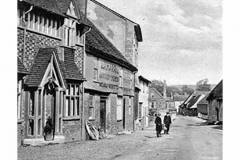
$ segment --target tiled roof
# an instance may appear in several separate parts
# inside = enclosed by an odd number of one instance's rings
[[[70,6],[66,3],[69,3],[70,0],[65,0],[67,1],[61,0],[22,0],[30,4],[41,8],[54,13],[64,16],[64,13],[67,13],[62,11],[64,11],[64,9],[59,7],[59,6],[63,6],[62,1],[64,2],[65,6],[69,7],[67,6]]]
[[[223,87],[223,80],[221,80],[209,94],[207,98],[208,101],[217,98],[215,99],[222,98],[222,94],[223,90],[222,91]]]
[[[27,74],[28,74],[28,72],[18,57],[17,60],[18,69],[17,67],[18,70],[18,73]]]
[[[41,82],[45,72],[47,68],[49,63],[50,63],[51,57],[54,52],[57,53],[57,50],[54,48],[40,48],[39,51],[36,56],[33,64],[30,70],[30,74],[27,78],[26,83],[28,86],[39,86]],[[60,66],[60,69],[63,75],[63,68],[64,67]],[[60,65],[58,57],[57,60]],[[57,55],[56,56],[57,58]]]
[[[86,34],[86,51],[90,53],[113,62],[128,69],[132,71],[137,71],[137,68],[130,63],[114,45],[104,36],[90,20],[86,19],[86,23],[92,28],[91,31]]]
[[[207,99],[207,95],[197,104],[208,104],[208,101],[205,99]]]
[[[64,70],[65,76],[66,79],[79,80],[83,80],[83,76],[82,75],[79,71],[79,70],[74,61],[74,56],[73,49],[69,48],[65,48],[64,51],[64,62],[61,62],[62,66],[64,66]]]
[[[198,100],[201,96],[202,95],[198,95],[196,96],[192,96],[192,97],[189,101],[187,105],[187,108],[191,108]]]
[[[72,0],[22,0],[30,4],[46,10],[50,12],[64,16],[66,16],[66,14],[71,2],[76,3],[76,5],[79,5],[78,1]],[[77,11],[76,9],[76,15],[79,19],[80,18],[79,16],[79,12],[80,12],[76,6]]]
[[[30,74],[27,78],[26,83],[28,86],[39,86],[46,71],[48,65],[51,59],[51,56],[53,53],[57,53],[57,49],[55,48],[40,48],[39,51],[36,56],[32,68],[31,66]],[[60,71],[63,77],[64,81],[66,80],[64,79],[79,80],[83,80],[82,74],[79,71],[75,63],[74,62],[74,57],[72,49],[65,49],[64,58],[64,62],[59,60],[58,55],[56,54],[55,55],[60,68]]]

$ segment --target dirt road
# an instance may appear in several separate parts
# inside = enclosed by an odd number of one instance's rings
[[[156,138],[154,126],[142,131],[138,131],[130,135],[124,135],[98,141],[90,141],[75,143],[62,144],[37,147],[22,147],[18,149],[18,159],[41,159],[48,160],[46,159],[55,160],[109,160],[222,160],[222,130],[217,127],[219,126],[212,126],[204,125],[203,121],[193,117],[186,117],[178,116],[171,127],[169,135],[164,135],[160,138]]]

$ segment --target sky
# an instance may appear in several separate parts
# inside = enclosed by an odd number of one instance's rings
[[[210,84],[217,84],[222,78],[222,36],[221,32],[222,24],[222,9],[221,0],[97,0],[101,3],[141,25],[143,40],[144,41],[139,43],[139,73],[150,80],[156,79],[161,80],[165,79],[168,85],[183,84],[196,84],[196,82],[207,77]]]

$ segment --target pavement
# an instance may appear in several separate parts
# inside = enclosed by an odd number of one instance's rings
[[[86,141],[62,144],[58,144],[36,147],[22,147],[18,148],[18,159],[21,160],[90,160],[157,160],[222,160],[222,131],[220,126],[212,125],[206,125],[205,121],[195,117],[189,117],[177,116],[170,128],[169,135],[163,135],[157,139],[155,131],[155,126],[152,126],[144,130],[135,132],[129,135],[121,135],[110,138],[97,141]]]

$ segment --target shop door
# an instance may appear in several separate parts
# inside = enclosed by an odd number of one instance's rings
[[[106,100],[102,99],[100,101],[100,125],[101,129],[105,130],[103,131],[106,132]]]

